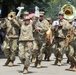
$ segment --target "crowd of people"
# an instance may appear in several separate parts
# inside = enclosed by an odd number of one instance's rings
[[[24,66],[23,73],[26,74],[28,73],[28,68],[30,64],[30,62],[33,62],[35,67],[39,68],[41,67],[41,63],[43,59],[43,55],[45,54],[44,60],[45,60],[49,61],[50,59],[51,53],[55,53],[54,54],[56,58],[54,65],[56,65],[61,66],[62,64],[61,62],[63,58],[63,54],[65,53],[67,57],[67,63],[71,65],[69,69],[69,70],[76,71],[76,45],[75,47],[76,41],[76,17],[70,22],[65,19],[64,18],[64,12],[59,12],[57,19],[58,20],[56,20],[52,22],[52,19],[50,17],[46,18],[45,17],[45,12],[41,11],[40,12],[38,7],[37,6],[35,13],[31,16],[30,17],[29,12],[25,11],[19,16],[16,16],[16,12],[10,12],[7,17],[6,19],[5,17],[3,21],[1,21],[0,26],[1,30],[2,29],[0,34],[1,36],[1,48],[4,53],[5,57],[6,55],[7,61],[5,62],[5,66],[7,66],[12,67],[14,64],[16,52],[18,49],[18,55],[20,60]],[[5,32],[5,36],[4,34]]]

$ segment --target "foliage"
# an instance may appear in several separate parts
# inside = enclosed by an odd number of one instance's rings
[[[2,0],[6,2],[6,4],[11,5],[17,5],[15,4],[23,6],[26,8],[24,9],[30,12],[34,12],[34,7],[37,6],[40,8],[40,11],[44,10],[46,13],[46,17],[51,17],[52,19],[56,19],[61,7],[65,4],[69,2],[76,7],[76,0]]]

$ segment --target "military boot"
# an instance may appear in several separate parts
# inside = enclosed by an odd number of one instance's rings
[[[36,58],[32,58],[32,63],[35,63],[36,62]]]
[[[28,67],[24,67],[23,72],[23,74],[27,74],[28,72]]]
[[[38,59],[37,68],[40,68],[41,66],[41,61],[39,60]]]
[[[57,65],[60,66],[61,66],[61,60],[58,60],[58,61]]]
[[[72,70],[76,72],[76,66],[74,66]]]
[[[5,66],[9,66],[8,65],[10,61],[10,58],[8,58],[5,64]]]
[[[8,65],[10,67],[12,67],[14,65],[14,61],[11,60]]]

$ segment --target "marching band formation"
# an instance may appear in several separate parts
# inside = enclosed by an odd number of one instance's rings
[[[6,55],[7,61],[5,62],[5,66],[7,66],[12,67],[14,64],[16,52],[18,49],[18,56],[21,62],[24,66],[23,70],[23,74],[27,74],[28,72],[28,68],[30,64],[30,62],[33,62],[35,67],[38,68],[42,67],[41,66],[41,63],[43,59],[43,55],[45,54],[44,60],[45,60],[49,61],[52,53],[53,52],[56,58],[54,64],[55,65],[61,66],[62,64],[63,54],[66,54],[67,58],[67,63],[71,65],[70,66],[69,70],[74,71],[76,71],[76,45],[76,16],[74,15],[76,12],[73,6],[68,4],[67,4],[65,5],[64,5],[59,13],[57,18],[56,20],[52,22],[52,19],[50,17],[46,18],[45,17],[45,12],[43,11],[39,11],[39,9],[36,5],[35,9],[35,13],[31,13],[31,15],[29,12],[25,11],[22,13],[21,13],[24,8],[25,7],[18,7],[17,10],[19,10],[19,11],[16,16],[16,12],[10,12],[6,18],[0,20],[0,28],[4,30],[5,30],[5,38],[4,40],[1,48],[4,53],[5,57]]]

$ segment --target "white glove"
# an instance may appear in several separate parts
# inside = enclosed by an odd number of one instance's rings
[[[35,16],[38,17],[39,17],[39,7],[37,5],[35,8]]]
[[[25,8],[23,7],[17,7],[17,10],[21,10]]]
[[[19,10],[17,14],[17,16],[20,16],[22,11],[24,8],[25,7],[17,7],[17,10]]]

